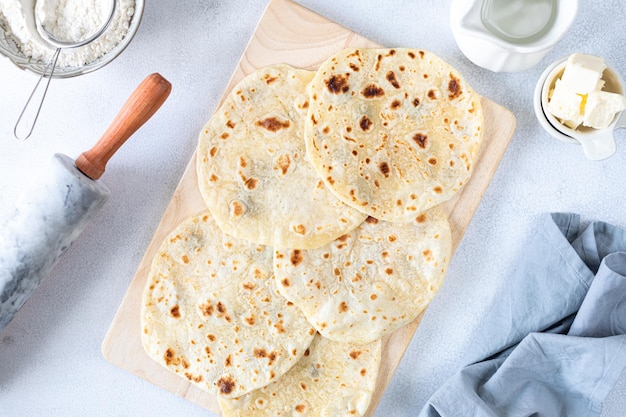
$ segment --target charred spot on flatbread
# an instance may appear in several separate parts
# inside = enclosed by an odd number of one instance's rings
[[[386,78],[389,82],[394,88],[398,89],[401,87],[399,82],[398,81],[394,72],[392,71],[388,71],[386,75]]]
[[[427,147],[428,141],[428,137],[426,134],[422,133],[415,133],[412,137],[413,141],[421,148],[424,149]]]
[[[337,75],[334,75],[325,81],[326,86],[328,91],[333,94],[337,94],[346,93],[350,88],[348,84],[348,78],[349,74],[341,74]]]
[[[275,117],[268,117],[261,120],[258,120],[255,124],[260,127],[270,132],[275,133],[283,129],[286,129],[290,127],[290,122],[287,120],[282,121]]]
[[[383,88],[375,84],[371,83],[371,84],[366,85],[361,92],[362,96],[368,99],[377,98],[381,97],[385,95],[385,92]]]
[[[371,119],[365,115],[363,115],[359,120],[359,125],[362,130],[367,132],[368,131],[369,131],[373,124],[373,123]]]
[[[450,73],[450,80],[448,83],[448,88],[449,94],[448,96],[450,100],[453,100],[459,97],[462,93],[461,81],[454,74]],[[474,111],[470,109],[469,112],[470,112]]]

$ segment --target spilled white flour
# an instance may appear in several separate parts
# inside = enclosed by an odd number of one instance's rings
[[[97,31],[106,21],[110,12],[111,3],[107,0],[38,0],[35,9],[45,27],[58,40],[75,42],[87,38]],[[103,34],[92,42],[81,47],[68,49],[62,49],[57,62],[57,67],[67,67],[82,66],[99,58],[114,48],[125,36],[128,31],[130,23],[135,11],[135,0],[117,0],[113,18],[109,26]],[[54,48],[31,34],[27,26],[27,13],[32,15],[33,11],[24,8],[31,1],[15,0],[0,0],[0,30],[4,31],[6,36],[12,39],[23,55],[35,61],[47,62],[54,52]]]

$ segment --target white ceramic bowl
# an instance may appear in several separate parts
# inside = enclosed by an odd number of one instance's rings
[[[108,52],[104,55],[84,65],[78,66],[58,66],[55,68],[53,78],[68,78],[92,72],[106,65],[119,56],[132,40],[139,27],[142,18],[144,7],[144,0],[135,0],[134,13],[130,20],[128,31],[120,42]],[[24,54],[20,49],[12,37],[8,35],[4,28],[0,24],[0,53],[13,62],[17,67],[34,73],[41,76],[47,64],[47,61],[37,60]]]
[[[534,89],[533,106],[535,114],[540,125],[552,137],[565,142],[582,145],[586,156],[590,159],[595,160],[605,159],[613,154],[616,149],[615,141],[613,135],[614,130],[621,127],[626,127],[626,113],[617,114],[610,126],[605,129],[597,129],[581,126],[574,130],[564,125],[547,110],[549,92],[554,86],[556,80],[560,78],[565,68],[568,56],[556,61],[546,68],[539,78]],[[606,85],[605,90],[623,95],[626,89],[623,79],[617,71],[607,63],[607,67],[602,75]]]

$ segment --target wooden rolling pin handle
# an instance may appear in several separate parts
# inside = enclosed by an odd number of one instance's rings
[[[89,150],[79,155],[75,162],[78,169],[93,180],[99,179],[104,172],[108,161],[128,138],[138,130],[145,122],[149,120],[165,101],[171,92],[171,83],[157,73],[153,73],[144,79],[134,91],[125,103],[111,124],[96,144]]]

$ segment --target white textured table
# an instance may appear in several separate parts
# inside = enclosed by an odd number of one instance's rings
[[[148,0],[142,23],[136,38],[118,59],[99,71],[78,78],[53,81],[34,136],[22,143],[12,137],[13,125],[36,77],[15,68],[8,60],[0,59],[0,203],[8,205],[34,170],[58,151],[74,157],[92,146],[137,84],[150,72],[159,72],[173,83],[173,93],[159,112],[113,157],[102,179],[113,193],[110,200],[4,332],[0,333],[0,416],[206,416],[210,413],[106,362],[100,352],[101,343],[122,298],[195,147],[198,132],[213,111],[267,2],[263,1],[228,2]],[[574,28],[537,67],[519,74],[495,74],[469,63],[456,46],[449,25],[449,2],[404,0],[382,2],[373,0],[298,0],[302,4],[382,45],[418,47],[432,50],[463,72],[476,91],[516,113],[518,129],[454,258],[445,285],[427,312],[375,415],[380,416],[413,416],[437,387],[463,363],[468,337],[464,330],[480,320],[484,303],[497,296],[497,287],[511,269],[533,224],[541,213],[552,211],[578,211],[587,220],[604,220],[626,228],[626,133],[618,132],[618,153],[602,163],[586,161],[579,146],[557,142],[542,131],[532,112],[532,92],[538,76],[551,61],[576,51],[600,55],[625,76],[626,10],[620,0],[597,2],[581,1],[581,10]],[[623,416],[626,405],[626,374],[605,403],[604,416]]]

